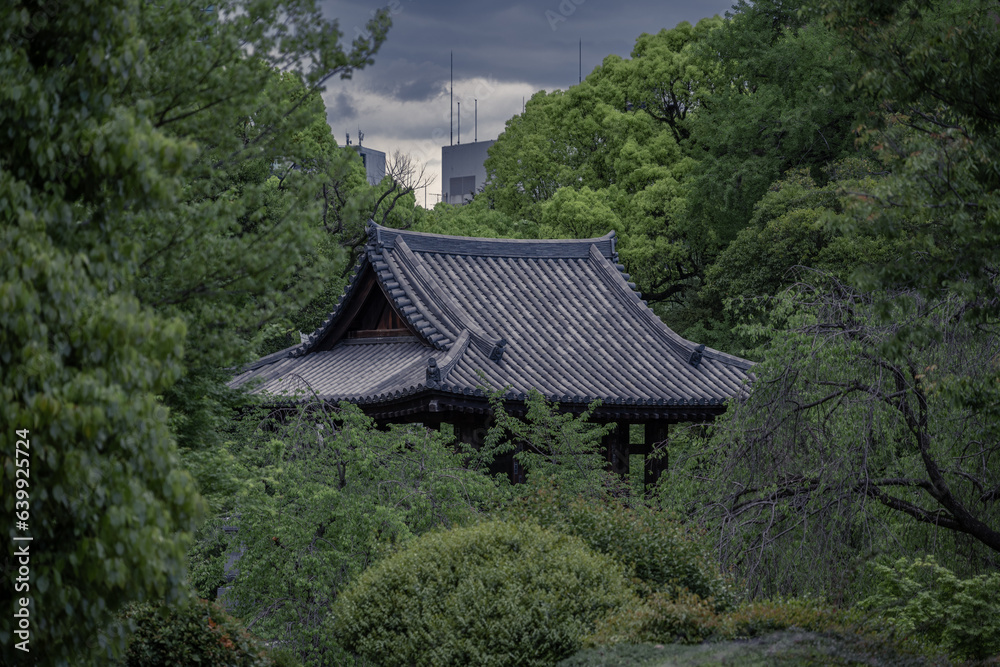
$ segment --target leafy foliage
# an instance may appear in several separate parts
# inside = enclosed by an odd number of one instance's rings
[[[790,169],[805,169],[820,177],[823,165],[856,152],[851,131],[857,114],[868,107],[868,98],[848,89],[857,69],[833,30],[800,11],[800,3],[769,0],[751,3],[739,0],[727,22],[708,35],[700,51],[718,72],[714,87],[701,112],[693,116],[693,136],[704,152],[689,202],[706,240],[726,245],[751,218],[753,208],[771,185]]]
[[[725,417],[717,422],[711,442],[686,453],[675,451],[673,473],[681,480],[663,489],[717,532],[722,560],[749,581],[754,593],[791,595],[835,591],[849,601],[853,593],[847,583],[862,584],[864,563],[882,550],[926,550],[932,542],[942,549],[962,547],[971,568],[992,563],[996,530],[989,491],[999,482],[987,443],[996,442],[995,410],[985,402],[977,409],[962,407],[972,396],[993,396],[995,341],[961,319],[962,304],[956,300],[943,303],[902,302],[887,323],[873,312],[873,298],[831,280],[787,302],[793,310],[788,330],[775,332],[767,351],[769,358],[755,368],[755,388],[746,400],[734,402]],[[938,340],[915,337],[898,344],[900,334],[915,323],[919,327],[931,322],[941,335]],[[839,565],[831,571],[797,568],[794,564],[829,558]],[[907,523],[914,521],[928,525],[926,530]],[[892,357],[884,354],[885,345],[892,345]],[[984,455],[968,456],[981,447]]]
[[[527,411],[523,420],[508,414],[504,408],[501,389],[488,392],[494,420],[493,426],[489,430],[480,456],[493,457],[516,450],[514,456],[527,480],[547,479],[563,485],[572,493],[600,497],[620,491],[620,479],[608,470],[601,446],[601,438],[613,428],[613,424],[600,425],[588,422],[591,412],[598,404],[592,404],[589,409],[578,415],[559,412],[557,404],[550,403],[538,390],[531,390],[526,398]]]
[[[301,291],[287,289],[291,276],[310,272],[316,225],[307,224],[311,208],[290,205],[308,199],[309,177],[273,181],[267,172],[274,159],[298,157],[309,115],[298,112],[327,77],[366,65],[385,37],[387,14],[376,14],[369,40],[358,40],[345,53],[337,29],[310,0],[228,3],[220,14],[188,3],[117,1],[60,7],[7,4],[0,10],[0,73],[8,84],[0,92],[0,122],[8,133],[0,149],[0,387],[4,488],[15,486],[14,429],[31,431],[30,501],[4,493],[3,510],[12,515],[17,501],[28,505],[30,518],[33,620],[32,659],[44,665],[86,662],[121,645],[121,637],[98,634],[113,612],[130,600],[182,598],[185,552],[204,504],[177,448],[203,453],[215,443],[211,432],[229,401],[217,368],[245,359],[253,334],[287,304],[307,297],[316,284],[304,281]],[[302,95],[286,106],[272,104],[286,78],[273,75],[274,66],[305,84]],[[203,456],[184,457],[204,490],[229,479],[213,473]],[[3,661],[12,662],[15,654],[10,615],[0,625]],[[10,553],[0,557],[4,572],[13,567]]]
[[[744,329],[747,338],[771,341],[756,352],[763,360],[750,398],[734,403],[708,448],[671,458],[680,481],[669,489],[719,534],[723,561],[747,577],[755,594],[833,592],[850,602],[871,586],[864,563],[882,553],[962,555],[955,566],[965,575],[996,566],[1000,537],[996,523],[998,390],[996,359],[997,288],[995,104],[984,97],[989,74],[996,65],[998,35],[994,17],[984,3],[819,3],[823,22],[852,50],[835,52],[857,74],[829,84],[845,95],[868,100],[859,133],[860,144],[871,147],[881,167],[876,176],[834,180],[817,188],[796,174],[756,203],[761,222],[741,231],[710,271],[717,296],[755,284],[772,308]],[[794,258],[830,273],[799,272],[796,288],[777,300],[766,293],[781,286],[775,273]],[[794,567],[805,561],[837,562],[829,571]],[[815,16],[807,11],[773,25],[781,28]],[[982,60],[968,59],[968,49],[989,53]]]
[[[672,281],[689,279],[693,270],[692,239],[684,228],[687,186],[695,162],[684,151],[689,119],[709,89],[708,72],[696,55],[695,47],[721,20],[707,18],[694,27],[684,22],[672,30],[639,36],[629,61],[611,55],[582,83],[565,91],[541,92],[533,96],[522,115],[513,117],[491,150],[486,165],[490,180],[479,197],[490,207],[515,220],[523,219],[540,226],[539,237],[589,237],[616,230],[622,259],[639,286],[654,300],[666,299],[680,290],[669,288]]]
[[[97,650],[92,641],[113,610],[128,600],[179,595],[185,548],[202,506],[189,475],[181,469],[165,411],[156,397],[180,376],[185,325],[146,308],[125,288],[137,263],[139,246],[131,235],[126,212],[169,203],[177,190],[177,175],[191,157],[190,146],[154,131],[147,115],[101,94],[107,81],[139,77],[144,44],[127,17],[134,6],[126,2],[59,12],[30,43],[17,48],[11,37],[25,26],[29,13],[9,4],[0,13],[4,36],[0,52],[0,71],[11,84],[3,87],[0,119],[5,127],[18,129],[0,146],[0,306],[0,413],[4,489],[2,510],[13,517],[16,499],[29,512],[31,541],[32,658],[45,665],[89,658]],[[26,497],[15,497],[15,429],[30,430],[30,481]],[[0,640],[5,662],[15,661],[12,617],[0,621]],[[1,557],[4,572],[15,571],[11,549]],[[88,148],[76,158],[68,152],[82,142]],[[19,534],[11,522],[7,536]]]
[[[592,552],[579,539],[544,530],[535,524],[492,521],[468,527],[430,533],[411,541],[401,551],[370,568],[338,598],[333,613],[335,627],[347,646],[367,659],[386,665],[549,665],[579,649],[582,638],[601,616],[632,598],[623,569],[603,555]]]
[[[252,636],[218,606],[203,600],[196,600],[181,606],[154,605],[147,603],[129,605],[120,616],[122,622],[135,628],[131,635],[123,658],[115,664],[123,667],[185,667],[192,664],[223,665],[235,667],[269,667],[275,664],[262,642]]]
[[[847,618],[835,609],[814,599],[806,598],[794,598],[792,599],[770,599],[752,601],[734,610],[728,618],[733,636],[740,637],[757,637],[771,632],[793,628],[815,631],[843,630],[848,623]]]
[[[879,611],[888,622],[904,634],[915,634],[939,645],[959,659],[983,659],[1000,654],[1000,574],[995,573],[964,579],[958,578],[951,570],[938,564],[933,557],[912,559],[901,558],[891,566],[873,565],[878,575],[877,592],[863,601],[860,607]]]
[[[943,290],[960,295],[978,316],[995,317],[998,292],[1000,217],[997,160],[1000,113],[992,83],[1000,70],[1000,36],[996,29],[996,7],[987,1],[975,0],[961,3],[889,2],[872,8],[851,2],[835,7],[820,3],[831,23],[853,47],[862,70],[854,86],[876,97],[884,113],[871,115],[860,129],[876,141],[882,158],[892,170],[892,176],[855,199],[849,212],[834,223],[852,231],[863,225],[905,244],[904,260],[859,267],[855,280],[864,288],[910,285],[926,298],[937,298]]]
[[[612,558],[623,565],[631,575],[637,578],[638,590],[645,593],[663,591],[668,598],[686,590],[698,596],[713,609],[725,609],[734,602],[730,581],[719,571],[715,557],[702,534],[665,513],[642,506],[627,507],[614,500],[597,501],[572,495],[553,485],[540,483],[515,506],[516,515],[552,530],[579,537],[591,548]]]
[[[597,631],[586,639],[587,645],[610,645],[622,643],[638,643],[660,641],[672,643],[693,644],[726,634],[722,618],[717,614],[713,604],[686,590],[668,593],[658,592],[650,595],[639,602],[611,614],[598,627]]]
[[[227,592],[227,601],[255,633],[296,653],[305,665],[341,663],[349,658],[326,622],[331,606],[345,586],[396,546],[434,528],[454,526],[473,519],[500,497],[497,482],[468,464],[470,453],[451,445],[450,438],[419,426],[399,426],[381,432],[356,407],[346,404],[337,410],[311,401],[300,410],[247,413],[229,443],[244,486],[225,521],[238,527],[224,554],[211,554],[197,566],[207,580],[231,554],[236,554],[238,574]]]

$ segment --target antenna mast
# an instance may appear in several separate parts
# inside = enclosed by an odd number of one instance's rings
[[[478,100],[474,98],[474,142],[478,142]]]
[[[450,145],[454,145],[453,130],[454,123],[453,120],[454,113],[453,104],[453,50],[450,56],[451,71],[450,88],[450,126],[449,130],[450,134]]]
[[[578,83],[582,83],[582,37],[579,42],[579,79]]]

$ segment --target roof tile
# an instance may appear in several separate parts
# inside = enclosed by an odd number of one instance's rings
[[[389,229],[370,223],[368,250],[332,317],[302,345],[260,360],[232,381],[234,385],[258,381],[257,391],[286,395],[306,387],[324,399],[381,402],[424,391],[428,365],[432,359],[441,375],[434,390],[481,396],[480,373],[491,387],[510,386],[519,401],[533,388],[563,403],[588,404],[600,396],[607,405],[720,405],[743,390],[752,363],[705,347],[697,364],[691,362],[701,347],[675,334],[650,310],[617,260],[613,233],[598,239],[541,241],[480,239],[426,234]],[[422,337],[364,344],[343,339],[324,352],[311,349],[333,327],[359,282],[365,262],[369,262],[394,306]]]

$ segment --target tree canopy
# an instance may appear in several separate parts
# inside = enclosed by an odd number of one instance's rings
[[[62,7],[5,5],[0,65],[4,81],[0,119],[8,134],[0,150],[0,212],[3,222],[0,334],[4,488],[14,489],[16,430],[30,434],[30,483],[18,509],[28,508],[27,528],[9,527],[9,536],[31,535],[31,657],[40,664],[69,664],[106,651],[121,639],[106,631],[112,612],[128,601],[181,596],[187,547],[205,506],[192,475],[181,464],[177,443],[194,450],[211,442],[211,429],[201,428],[222,383],[199,380],[252,354],[249,342],[260,326],[314,294],[318,278],[318,174],[310,160],[329,153],[328,139],[311,124],[320,84],[370,63],[390,24],[386,13],[378,13],[369,26],[370,37],[344,46],[336,23],[324,18],[313,1],[235,3],[207,10],[182,2],[145,3],[124,0]],[[15,661],[11,615],[0,624],[5,662]],[[14,514],[15,494],[4,493],[3,511]],[[4,572],[14,571],[10,551],[3,556]],[[288,290],[293,274],[300,289]]]

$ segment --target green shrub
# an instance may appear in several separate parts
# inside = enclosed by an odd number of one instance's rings
[[[916,665],[945,664],[933,649],[918,641],[895,637],[890,629],[874,624],[858,615],[841,612],[820,602],[808,599],[766,600],[750,603],[731,611],[717,612],[711,603],[690,592],[682,591],[676,595],[660,592],[621,608],[604,619],[593,634],[585,639],[585,646],[606,648],[647,643],[659,645],[688,645],[739,640],[740,664],[831,664]],[[670,651],[657,664],[673,664],[672,658],[683,664],[718,664],[717,659],[708,654],[703,660],[691,662],[692,655]],[[742,643],[751,638],[755,646],[770,647],[755,660],[743,649],[749,645]],[[715,657],[734,653],[732,649],[725,649]]]
[[[338,598],[333,609],[333,626],[342,645],[379,665],[548,665],[578,650],[598,619],[634,599],[623,569],[606,556],[591,551],[577,538],[548,531],[536,525],[494,521],[463,528],[425,534],[407,543],[401,551],[369,568]]]
[[[692,644],[701,642],[711,638],[730,636],[726,617],[717,614],[712,603],[685,589],[677,593],[657,592],[639,602],[626,606],[611,614],[599,624],[596,632],[586,638],[585,644],[592,646],[654,642]]]
[[[686,590],[655,593],[611,614],[598,624],[597,630],[585,639],[588,646],[614,645],[621,643],[634,644],[648,642],[692,644],[714,639],[751,638],[792,628],[815,632],[833,632],[848,631],[837,610],[812,600],[802,599],[756,601],[726,612],[717,612],[712,602]]]
[[[938,564],[932,556],[921,559],[899,559],[892,566],[874,565],[878,579],[877,593],[860,603],[859,608],[879,611],[885,620],[905,634],[916,634],[946,650],[955,657],[965,659],[983,659],[1000,653],[1000,574],[996,573],[961,580],[950,570]]]
[[[182,606],[154,605],[146,603],[131,605],[125,609],[121,619],[135,628],[120,664],[124,667],[187,667],[191,665],[224,665],[228,667],[270,667],[275,664],[268,656],[262,642],[252,636],[234,619],[228,615],[217,605],[204,600],[199,600]]]
[[[844,626],[841,616],[835,609],[812,599],[797,598],[785,600],[764,600],[748,603],[733,611],[728,618],[729,628],[733,636],[744,638],[756,637],[773,632],[793,628],[817,632],[840,631]]]
[[[872,667],[950,667],[951,663],[936,656],[927,656],[915,653],[884,637],[848,633],[818,632],[791,629],[771,633],[753,640],[714,641],[697,644],[648,643],[644,644],[618,644],[585,649],[558,663],[558,667],[671,667],[681,665],[688,667],[770,667],[774,666],[789,667],[865,666]]]
[[[732,586],[720,570],[715,556],[701,533],[681,523],[664,512],[644,507],[629,508],[613,500],[604,502],[569,496],[551,485],[541,485],[525,497],[519,511],[520,516],[553,530],[580,538],[593,549],[610,556],[630,570],[639,580],[641,593],[685,589],[708,601],[719,611],[730,607],[733,602]]]

